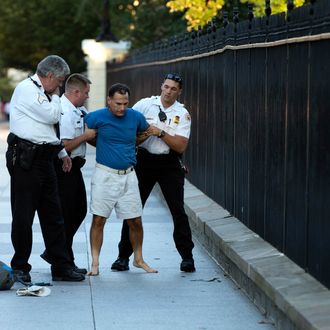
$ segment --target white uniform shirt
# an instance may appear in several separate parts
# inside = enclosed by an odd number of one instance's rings
[[[83,114],[81,110],[87,112],[86,108],[82,107],[76,107],[69,101],[65,95],[62,95],[61,100],[62,110],[62,114],[60,124],[60,131],[61,139],[66,139],[70,140],[76,138],[84,133],[84,125]],[[76,149],[72,150],[71,154],[71,158],[80,157],[85,158],[86,150],[86,143],[81,143]]]
[[[61,107],[59,95],[51,95],[51,102],[49,102],[39,78],[36,74],[30,77],[42,87],[38,87],[30,78],[28,78],[19,83],[15,89],[11,100],[10,113],[10,131],[20,137],[36,144],[42,144],[47,143],[55,145],[60,144],[60,140],[57,138],[54,125],[59,122],[61,114]],[[65,149],[59,153],[59,157],[62,157],[66,155]]]
[[[188,112],[182,104],[177,101],[170,107],[165,110],[161,102],[160,96],[153,96],[151,97],[142,99],[133,106],[134,109],[142,113],[145,117],[149,124],[152,124],[163,130],[167,133],[173,136],[178,135],[189,138],[190,134],[191,120]],[[152,136],[139,145],[154,154],[168,154],[170,151],[170,147],[161,139],[155,136]],[[160,111],[159,106],[166,113],[167,119],[164,123],[160,121],[158,115]]]

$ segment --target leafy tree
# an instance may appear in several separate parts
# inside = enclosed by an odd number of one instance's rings
[[[0,80],[0,101],[9,101],[10,99],[14,88],[11,81],[7,78],[5,77],[1,77]]]
[[[186,32],[186,24],[181,13],[170,14],[168,9],[166,6],[166,1],[152,0],[146,0],[136,7],[136,12],[132,17],[131,26],[130,24],[131,32],[129,38],[132,44],[132,49],[141,47],[156,41],[176,34]]]
[[[76,72],[85,71],[86,65],[80,43],[84,39],[95,39],[101,31],[101,20],[104,13],[104,0],[58,0],[54,1],[42,0],[27,1],[23,0],[1,0],[0,13],[0,56],[5,67],[12,67],[29,71],[33,71],[40,60],[48,54],[58,54],[67,60],[72,70]],[[109,12],[112,32],[119,39],[131,41],[132,48],[136,48],[185,30],[186,26],[181,13],[170,14],[166,4],[166,0],[111,0],[109,4]]]
[[[168,1],[167,5],[170,9],[170,12],[184,12],[184,17],[187,21],[188,30],[196,29],[200,26],[206,25],[210,19],[218,14],[218,13],[224,6],[233,9],[232,1],[228,0],[172,0]],[[246,4],[248,2],[253,3],[254,7],[254,14],[257,16],[263,16],[265,11],[265,0],[240,0],[241,4]],[[281,12],[286,11],[287,7],[287,0],[272,0],[271,2],[272,12],[273,14]],[[300,6],[304,4],[305,0],[293,0],[296,7]]]
[[[0,13],[0,67],[12,67],[29,71],[33,71],[40,60],[48,54],[58,54],[67,60],[73,72],[80,72],[86,70],[86,65],[80,43],[84,39],[95,39],[101,31],[101,20],[104,13],[104,0],[35,0],[31,1],[21,0],[1,0]],[[239,5],[240,17],[246,17],[246,0],[234,1],[224,0],[113,0],[109,2],[109,12],[112,32],[118,39],[130,41],[133,49],[142,47],[153,42],[184,31],[204,25],[223,8],[232,14],[234,3]],[[286,0],[272,0],[272,13],[286,9]],[[255,14],[261,16],[264,12],[264,0],[250,0],[254,5]],[[304,0],[295,0],[296,7],[303,4]]]
[[[170,12],[183,11],[185,12],[184,16],[188,23],[188,30],[195,29],[199,26],[203,26],[207,24],[213,17],[217,15],[218,11],[222,8],[225,2],[224,0],[172,0],[167,3],[167,5],[170,9]]]
[[[265,1],[263,0],[239,0],[243,3],[251,2],[254,6],[254,14],[257,16],[264,16],[265,14]],[[272,0],[271,3],[272,14],[283,12],[287,11],[287,1],[285,0]],[[294,0],[294,5],[297,7],[301,6],[304,4],[305,0]]]
[[[58,54],[67,60],[73,71],[81,71],[85,69],[84,56],[81,50],[81,40],[88,38],[95,38],[94,34],[99,25],[99,18],[96,6],[87,11],[80,18],[76,15],[79,12],[80,0],[58,0],[54,1],[42,0],[27,1],[23,0],[1,0],[0,13],[0,56],[5,67],[13,67],[24,70],[31,71],[35,69],[37,63],[45,56],[49,54]]]

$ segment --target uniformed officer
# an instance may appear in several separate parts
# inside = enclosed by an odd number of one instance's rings
[[[140,146],[137,155],[136,173],[139,181],[139,188],[143,206],[147,200],[154,186],[158,182],[173,218],[174,226],[173,238],[177,249],[182,258],[180,269],[186,272],[195,272],[195,267],[192,252],[194,245],[192,241],[191,231],[186,213],[184,209],[184,181],[185,169],[181,157],[187,146],[190,133],[191,120],[188,112],[183,105],[176,100],[182,91],[182,78],[177,74],[168,73],[165,77],[161,87],[161,95],[142,99],[132,107],[143,114],[151,126],[147,132],[139,137]],[[121,271],[128,270],[129,257],[133,253],[129,240],[129,233],[126,221],[123,222],[121,240],[119,244],[119,257],[112,265],[111,269]]]
[[[56,133],[61,114],[61,108],[59,94],[59,89],[66,77],[70,72],[69,66],[61,57],[54,55],[49,55],[39,63],[35,74],[19,83],[15,89],[11,101],[10,132],[8,138],[7,167],[11,176],[12,242],[15,252],[11,262],[11,266],[24,282],[31,282],[30,272],[31,266],[28,262],[32,247],[32,225],[36,210],[37,211],[46,248],[52,260],[51,272],[54,281],[80,281],[84,279],[84,275],[74,272],[70,263],[70,259],[66,247],[63,218],[61,214],[56,175],[54,165],[54,158],[58,157],[63,160],[63,171],[70,171],[72,163]]]
[[[68,172],[64,172],[62,168],[62,164],[59,160],[55,161],[55,166],[58,182],[61,205],[64,222],[66,238],[66,243],[72,266],[75,272],[86,274],[88,269],[78,267],[74,261],[74,255],[72,247],[74,236],[85,217],[87,212],[87,204],[86,191],[81,169],[85,165],[86,145],[86,141],[92,141],[96,135],[96,130],[90,129],[84,125],[84,117],[88,110],[83,106],[89,95],[91,81],[82,74],[75,73],[68,77],[65,84],[65,92],[61,98],[62,114],[60,124],[60,134],[66,150],[69,153],[72,160],[72,169]],[[52,261],[46,251],[40,256],[48,262]]]

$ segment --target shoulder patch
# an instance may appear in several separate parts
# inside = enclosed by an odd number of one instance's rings
[[[187,112],[185,116],[186,120],[191,121],[191,118],[189,113]]]
[[[38,93],[38,100],[39,104],[42,104],[44,102],[48,102],[48,100],[46,96],[40,93]]]

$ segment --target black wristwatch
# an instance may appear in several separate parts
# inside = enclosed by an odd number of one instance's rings
[[[163,130],[161,130],[158,136],[158,138],[161,138],[165,136],[165,131]]]

